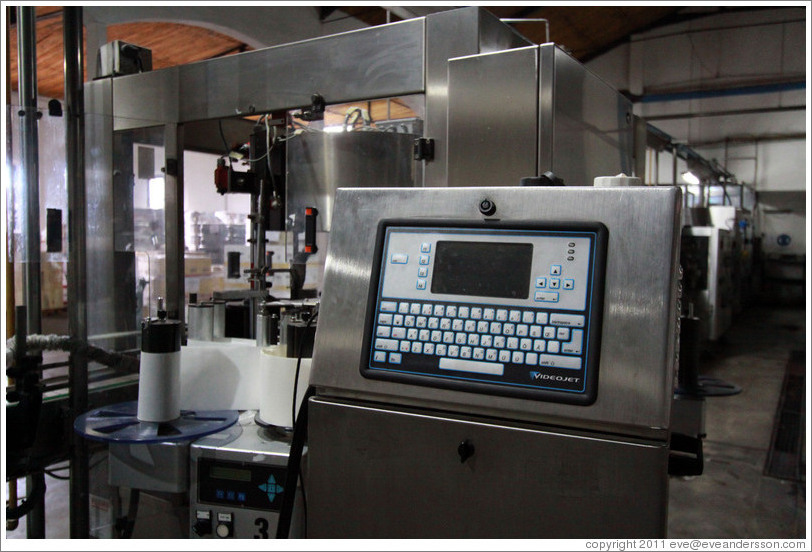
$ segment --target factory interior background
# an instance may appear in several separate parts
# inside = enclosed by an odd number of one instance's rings
[[[566,538],[777,539],[810,542],[807,504],[810,184],[809,103],[810,9],[808,1],[767,5],[375,6],[246,5],[242,6],[3,6],[4,59],[3,270],[5,307],[4,547],[26,539],[129,538],[264,538],[282,536],[319,538]],[[519,243],[498,250],[479,225],[498,220],[503,241],[522,236],[538,250],[562,246],[562,257],[522,258]],[[540,391],[501,377],[520,364],[551,383]],[[474,294],[465,273],[494,283]],[[531,238],[527,220],[556,221]],[[438,263],[444,254],[457,272],[445,278]],[[599,301],[570,305],[567,292]],[[447,221],[476,218],[475,231]]]

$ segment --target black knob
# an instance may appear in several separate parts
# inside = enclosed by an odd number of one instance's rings
[[[193,530],[198,536],[202,536],[207,535],[212,533],[212,524],[211,520],[203,519],[198,519],[193,526]]]
[[[475,448],[472,442],[468,438],[460,443],[457,449],[458,454],[460,458],[461,463],[463,463],[471,457],[475,452]]]
[[[479,209],[482,214],[486,216],[492,216],[496,211],[496,206],[494,202],[489,199],[483,199],[479,205]]]

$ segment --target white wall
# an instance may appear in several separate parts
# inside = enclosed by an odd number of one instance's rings
[[[642,97],[691,91],[739,88],[777,82],[806,81],[807,87],[798,90],[673,101],[637,102],[634,111],[679,142],[687,144],[708,160],[713,159],[724,165],[741,181],[753,185],[757,192],[807,192],[803,200],[790,205],[791,213],[766,213],[758,217],[764,237],[765,251],[802,254],[807,247],[806,210],[810,185],[808,170],[810,147],[805,137],[809,118],[805,109],[765,113],[734,113],[753,109],[806,107],[808,100],[808,11],[803,6],[712,15],[634,35],[631,41],[588,63],[589,68],[617,88]],[[660,182],[671,182],[671,156],[666,153],[660,153]],[[793,236],[791,245],[783,248],[775,244],[775,237],[783,233]]]
[[[184,210],[188,213],[196,211],[209,213],[226,212],[237,214],[250,214],[250,196],[246,194],[217,194],[214,182],[214,171],[216,167],[218,156],[216,155],[191,151],[184,151]]]

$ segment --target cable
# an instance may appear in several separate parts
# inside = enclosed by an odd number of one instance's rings
[[[297,353],[298,357],[294,380],[292,407],[292,424],[295,428],[296,416],[296,400],[298,388],[298,381],[300,373],[303,350],[303,346],[307,332],[313,322],[318,316],[318,306],[316,306],[309,319],[305,327],[302,337],[299,342],[298,352]]]

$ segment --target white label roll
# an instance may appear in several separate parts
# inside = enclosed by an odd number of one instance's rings
[[[181,355],[180,351],[163,353],[141,352],[137,417],[140,421],[149,422],[165,422],[178,418],[180,414],[180,363]]]

